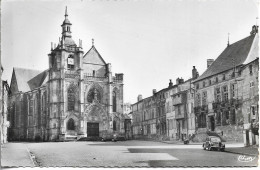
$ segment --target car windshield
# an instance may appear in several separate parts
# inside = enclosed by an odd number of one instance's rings
[[[220,138],[211,138],[211,141],[214,142],[221,142]]]

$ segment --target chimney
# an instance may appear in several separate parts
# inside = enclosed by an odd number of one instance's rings
[[[207,68],[211,67],[210,66],[214,61],[214,59],[207,59]]]
[[[139,103],[140,100],[142,100],[142,95],[139,94],[137,99]]]
[[[183,83],[184,83],[184,79],[183,78],[179,78],[179,76],[176,80],[176,85]]]
[[[197,78],[197,68],[196,70],[195,66],[193,66],[192,73],[192,78],[195,79]]]
[[[157,92],[156,89],[153,89],[152,93],[153,91],[153,95]]]
[[[179,84],[184,83],[184,79],[181,77],[179,80]]]
[[[252,27],[252,31],[249,33],[252,35],[258,33],[258,26],[257,25],[253,25]]]
[[[173,85],[172,80],[170,78],[169,87],[172,87]]]
[[[179,83],[179,76],[176,80],[176,85],[180,84]]]

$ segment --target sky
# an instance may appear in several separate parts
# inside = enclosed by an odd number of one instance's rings
[[[231,44],[250,35],[251,27],[260,22],[256,20],[258,16],[259,0],[155,0],[151,1],[137,0],[82,0],[66,1],[58,0],[54,1],[46,0],[37,1],[29,0],[1,0],[1,55],[4,71],[2,79],[10,82],[13,67],[26,68],[40,70],[48,69],[48,55],[51,49],[51,42],[57,44],[61,33],[61,25],[64,19],[65,7],[68,7],[68,17],[72,25],[72,37],[77,44],[80,38],[83,42],[83,49],[85,54],[91,47],[93,37],[95,46],[105,61],[112,64],[112,73],[124,73],[124,102],[136,103],[139,93],[145,98],[152,95],[152,89],[160,90],[167,87],[171,78],[174,84],[177,78],[181,77],[187,80],[192,76],[192,67],[195,65],[200,75],[206,70],[206,59],[216,59],[227,46],[228,36]]]

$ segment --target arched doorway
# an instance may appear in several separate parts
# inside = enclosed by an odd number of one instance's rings
[[[75,130],[75,123],[73,119],[71,119],[73,118],[69,119],[67,126],[67,129],[70,130]]]
[[[99,136],[101,131],[107,130],[107,123],[108,119],[107,115],[105,111],[100,104],[94,102],[94,103],[87,107],[86,111],[85,109],[85,113],[87,116],[87,136]]]

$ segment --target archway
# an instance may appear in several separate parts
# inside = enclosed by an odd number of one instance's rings
[[[75,123],[73,119],[72,118],[68,120],[67,127],[68,130],[75,130]]]

